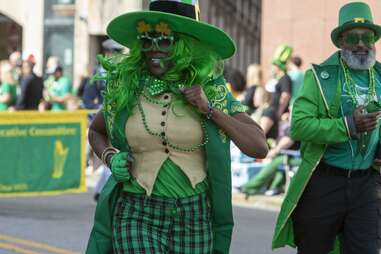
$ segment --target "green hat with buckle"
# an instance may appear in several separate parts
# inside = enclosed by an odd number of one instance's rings
[[[332,31],[331,35],[331,39],[335,46],[340,47],[338,41],[339,43],[340,34],[345,31],[350,29],[359,27],[364,28],[368,28],[374,31],[375,35],[375,41],[379,40],[381,33],[381,26],[377,25],[373,23],[373,19],[370,7],[366,3],[360,2],[353,2],[342,6],[339,12],[339,26]]]
[[[223,59],[227,59],[233,55],[235,51],[235,44],[229,35],[220,29],[207,23],[200,21],[200,10],[197,0],[151,0],[148,11],[139,11],[126,13],[113,19],[107,26],[107,34],[115,41],[125,46],[130,47],[138,40],[138,35],[153,32],[160,33],[166,36],[176,33],[188,35],[207,45]]]

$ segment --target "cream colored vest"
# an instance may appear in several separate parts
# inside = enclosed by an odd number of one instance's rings
[[[161,167],[165,160],[169,158],[177,165],[181,168],[190,181],[193,187],[197,184],[204,180],[206,176],[205,170],[204,147],[193,152],[183,152],[173,149],[163,142],[161,138],[149,134],[143,124],[142,117],[137,105],[126,122],[126,136],[134,158],[134,162],[130,173],[135,177],[137,181],[146,191],[147,195],[151,194],[156,178]],[[182,105],[172,106],[164,106],[152,103],[141,95],[140,100],[146,117],[146,121],[150,130],[161,135],[166,135],[170,143],[183,148],[188,147],[192,147],[203,142],[203,131],[198,117],[190,113],[188,109]],[[170,102],[173,95],[169,93],[165,93],[154,98],[164,102]]]

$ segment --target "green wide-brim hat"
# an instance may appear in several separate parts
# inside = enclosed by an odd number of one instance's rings
[[[376,41],[380,38],[381,32],[381,26],[377,25],[373,23],[373,19],[370,7],[366,3],[360,2],[353,2],[345,5],[340,9],[339,14],[339,26],[334,29],[331,33],[331,39],[335,46],[339,48],[339,40],[341,33],[347,30],[354,28],[368,28],[374,31],[375,35]]]
[[[234,42],[229,35],[220,29],[212,25],[199,21],[199,11],[197,1],[193,0],[166,1],[158,0],[150,3],[149,11],[139,11],[126,13],[113,19],[107,26],[107,33],[110,38],[123,45],[130,48],[137,40],[139,33],[137,29],[139,22],[143,21],[153,27],[162,22],[168,24],[170,30],[174,32],[191,36],[209,47],[221,57],[221,59],[226,59],[230,57],[234,54],[236,48]]]

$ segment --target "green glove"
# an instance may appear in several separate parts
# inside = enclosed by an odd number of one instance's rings
[[[131,175],[130,175],[128,166],[128,162],[127,157],[128,159],[128,153],[126,152],[120,152],[118,153],[113,155],[110,163],[111,167],[110,168],[113,175],[118,182],[125,182],[130,180],[131,179]]]

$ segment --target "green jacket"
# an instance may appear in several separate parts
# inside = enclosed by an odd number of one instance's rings
[[[212,209],[213,247],[213,253],[224,254],[229,253],[233,224],[231,196],[230,140],[210,119],[206,123],[206,129],[209,140],[205,147],[207,176],[209,187],[208,193]],[[122,184],[118,184],[112,175],[102,190],[95,212],[94,224],[87,247],[86,254],[99,254],[112,253],[112,217],[115,204],[119,194],[122,190]],[[128,151],[128,145],[125,133],[125,124],[128,118],[129,112],[128,108],[119,112],[114,112],[112,102],[105,102],[104,107],[104,113],[109,137],[113,146],[117,148],[121,151]],[[218,97],[214,96],[214,106],[227,113],[232,114],[245,111],[242,105],[234,99],[227,89],[224,79],[221,77],[207,83],[205,90],[207,96],[218,93]]]
[[[291,121],[291,137],[295,140],[301,140],[301,146],[302,162],[297,172],[293,178],[283,202],[277,221],[273,238],[272,249],[287,246],[295,247],[293,227],[291,216],[312,174],[323,156],[328,145],[336,143],[345,142],[350,139],[349,130],[347,123],[344,117],[339,117],[339,112],[341,101],[341,83],[339,77],[340,64],[338,51],[320,65],[313,65],[311,69],[306,72],[303,86],[293,106]],[[377,62],[374,68],[378,74],[381,74],[381,64]],[[339,253],[337,243],[335,249],[335,253]]]

